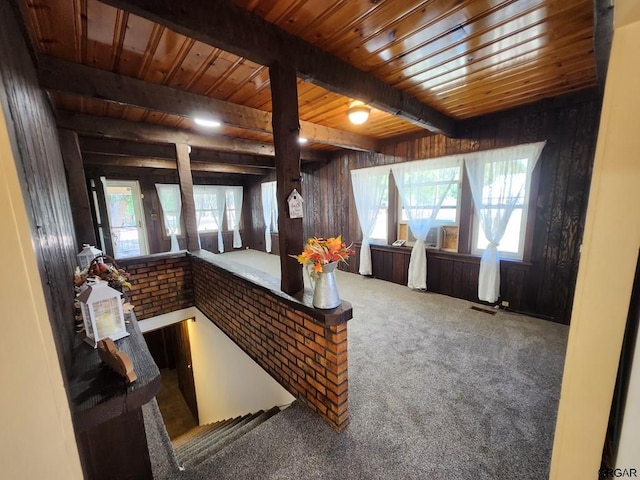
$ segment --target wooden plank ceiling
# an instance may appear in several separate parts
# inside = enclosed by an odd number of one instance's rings
[[[223,102],[208,105],[208,109],[229,108],[218,134],[250,142],[272,144],[268,112],[272,111],[268,68],[256,62],[270,55],[268,44],[263,51],[239,56],[252,39],[238,38],[213,39],[207,24],[216,20],[201,13],[223,6],[229,22],[255,18],[259,23],[232,24],[228,31],[247,37],[266,24],[265,36],[282,31],[285,45],[294,36],[302,42],[291,58],[309,45],[329,54],[316,67],[301,54],[298,85],[299,107],[302,131],[312,139],[308,146],[311,150],[330,150],[343,147],[374,151],[378,142],[428,129],[453,133],[453,122],[592,87],[597,84],[593,48],[593,0],[260,0],[155,2],[148,0],[18,0],[36,53],[42,58],[41,79],[56,109],[79,114],[198,132],[184,107],[210,98]],[[357,94],[357,83],[371,78],[373,85],[389,87],[391,101],[382,100],[363,126],[350,124],[346,112],[354,98],[376,104],[369,93]],[[346,64],[359,70],[356,85],[346,85],[338,74]],[[157,85],[195,94],[186,100],[166,90],[151,88]],[[397,108],[394,95],[417,110]],[[435,115],[423,124],[419,117],[424,110]],[[155,4],[176,4],[176,14]],[[86,72],[58,60],[91,67]],[[100,71],[116,75],[102,78]],[[222,50],[214,45],[232,45]],[[128,82],[132,78],[146,83]]]

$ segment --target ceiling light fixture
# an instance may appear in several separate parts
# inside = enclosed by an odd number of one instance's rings
[[[299,137],[298,140],[299,144],[304,144],[308,143],[308,139],[304,137]]]
[[[218,121],[212,119],[208,119],[200,117],[196,117],[195,119],[194,117],[194,122],[198,125],[203,127],[212,128],[220,127],[221,123]]]
[[[347,115],[351,123],[358,125],[364,124],[368,120],[371,110],[371,109],[362,103],[363,102],[355,101],[351,103],[350,107],[347,111]]]

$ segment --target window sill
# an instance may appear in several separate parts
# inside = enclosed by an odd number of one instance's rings
[[[481,255],[462,253],[438,249],[426,248],[427,253],[427,257],[447,259],[455,259],[459,261],[470,263],[480,263]],[[372,250],[389,251],[410,255],[413,246],[398,246],[370,243]],[[505,262],[512,265],[531,266],[533,263],[510,258],[501,258],[500,261]],[[361,242],[354,242],[353,246],[359,249],[361,246]]]

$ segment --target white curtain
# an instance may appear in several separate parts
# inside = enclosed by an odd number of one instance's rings
[[[227,219],[228,225],[233,229],[233,248],[242,248],[242,239],[239,231],[241,211],[242,211],[243,197],[243,187],[241,186],[227,187],[227,204],[234,208],[227,208]]]
[[[498,300],[500,288],[500,260],[498,247],[504,235],[512,213],[516,205],[523,203],[530,185],[531,174],[546,142],[541,142],[476,153],[464,159],[470,183],[475,209],[481,227],[489,243],[481,258],[478,288],[478,300],[494,303]]]
[[[363,275],[372,275],[372,268],[370,244],[370,237],[375,227],[377,217],[382,206],[388,189],[388,180],[390,169],[389,165],[369,168],[353,170],[351,172],[351,177],[357,213],[362,233],[362,243],[360,253],[360,260],[359,273]]]
[[[179,186],[175,184],[155,184],[163,213],[164,222],[166,230],[169,234],[171,239],[171,252],[179,251],[179,246],[177,238],[177,233],[180,226],[181,204],[181,198]]]
[[[427,264],[425,239],[450,188],[460,171],[462,157],[443,157],[441,158],[395,164],[391,167],[399,192],[403,207],[407,213],[409,227],[416,240],[411,253],[408,274],[407,286],[413,289],[426,289]]]
[[[265,225],[265,248],[266,252],[271,252],[272,247],[271,236],[271,228],[274,215],[272,214],[274,205],[277,205],[276,198],[276,182],[266,182],[261,185],[261,192],[263,211],[263,217]],[[275,229],[277,232],[277,214],[275,217]]]
[[[224,253],[223,230],[223,222],[226,202],[225,193],[225,187],[216,187],[216,208],[214,211],[214,218],[217,225],[218,235],[218,249],[219,253]]]
[[[224,252],[224,248],[222,236],[222,220],[224,215],[225,205],[225,187],[206,185],[195,185],[193,188],[194,201],[197,215],[198,237],[200,243],[200,232],[204,230],[210,230],[217,229],[218,233],[218,249],[220,253]]]

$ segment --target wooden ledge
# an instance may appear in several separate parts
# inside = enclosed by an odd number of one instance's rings
[[[328,310],[318,309],[312,306],[312,291],[307,288],[299,298],[288,295],[280,290],[280,282],[278,278],[265,272],[256,269],[252,267],[229,260],[223,258],[223,255],[217,255],[205,250],[187,253],[193,261],[201,262],[211,265],[216,271],[228,277],[241,279],[255,287],[277,297],[284,303],[307,314],[318,324],[328,326],[342,324],[353,318],[352,304],[343,300],[338,307]]]
[[[130,335],[115,342],[116,346],[131,358],[138,378],[134,383],[127,385],[124,378],[118,375],[101,361],[97,349],[92,348],[82,340],[84,333],[77,335],[73,358],[69,387],[73,415],[76,432],[83,432],[126,413],[138,409],[155,397],[160,390],[161,384],[159,371],[149,351],[134,315],[130,314],[126,316],[129,321],[126,328]]]
[[[141,256],[120,258],[115,259],[120,266],[128,266],[136,264],[151,262],[164,259],[179,258],[183,258],[187,256],[187,250],[182,250],[175,252],[166,252]]]

